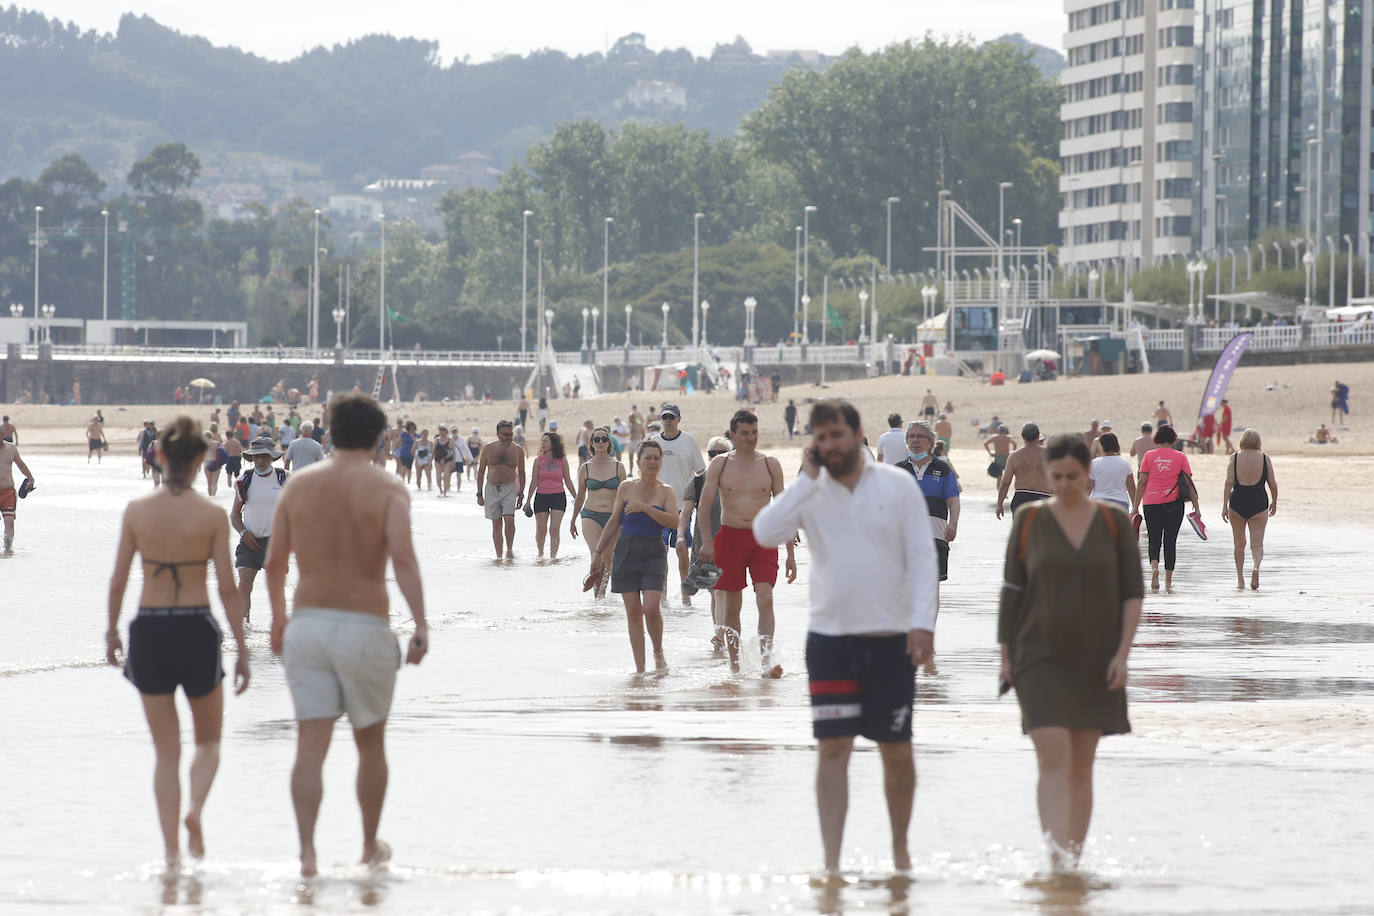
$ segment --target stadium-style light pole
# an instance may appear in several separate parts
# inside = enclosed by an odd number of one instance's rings
[[[809,218],[810,214],[817,211],[817,206],[807,204],[804,208],[803,237],[803,248],[802,298],[803,308],[802,343],[809,343],[809,338],[806,317],[807,304],[810,300],[809,293]]]
[[[102,320],[108,321],[108,290],[109,238],[109,209],[102,209],[101,213],[104,223],[104,239],[102,281]]]
[[[524,354],[527,350],[527,275],[528,253],[528,218],[533,215],[533,211],[526,209],[522,211],[522,259],[521,332],[521,353]]]
[[[41,238],[41,214],[44,208],[40,205],[35,205],[34,209],[35,217],[34,248],[34,313],[36,318],[39,314],[40,302],[40,260]]]
[[[604,223],[603,270],[603,302],[600,310],[604,317],[604,325],[601,339],[603,346],[609,346],[609,307],[608,303],[609,289],[609,230],[613,221],[613,217],[605,217]],[[595,331],[592,336],[595,340]]]
[[[692,302],[692,345],[695,349],[699,344],[699,335],[700,331],[698,322],[697,307],[700,301],[699,296],[699,221],[704,217],[704,213],[697,212],[693,214],[694,260]]]

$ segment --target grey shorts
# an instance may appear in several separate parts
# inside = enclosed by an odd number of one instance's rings
[[[297,721],[333,719],[346,713],[354,729],[366,728],[387,718],[392,703],[397,671],[403,662],[399,644],[385,617],[366,613],[307,607],[293,610],[284,634],[283,665]]]
[[[520,492],[518,482],[513,481],[503,484],[484,483],[483,491],[485,517],[490,520],[498,520],[505,516],[515,516],[517,509],[517,500]]]
[[[663,591],[666,585],[667,573],[667,548],[661,536],[628,536],[620,535],[614,548],[611,581],[611,591],[618,594],[646,591]]]
[[[261,570],[265,564],[265,559],[267,552],[269,537],[263,536],[255,536],[259,546],[259,550],[254,550],[248,547],[242,538],[237,546],[235,556],[235,568],[246,568]]]

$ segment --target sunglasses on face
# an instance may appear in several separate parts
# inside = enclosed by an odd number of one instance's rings
[[[590,440],[594,443],[607,443],[611,440],[607,437],[601,436],[595,436]]]

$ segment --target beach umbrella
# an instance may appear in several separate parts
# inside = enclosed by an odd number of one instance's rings
[[[1061,360],[1061,355],[1053,350],[1045,349],[1036,349],[1026,353],[1024,358],[1027,362],[1051,360]]]
[[[199,400],[202,404],[204,400],[204,389],[213,389],[216,387],[214,382],[208,378],[200,377],[192,380],[188,383],[189,387],[194,387],[200,389]]]

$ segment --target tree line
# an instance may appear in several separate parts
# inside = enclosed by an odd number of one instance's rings
[[[886,329],[895,333],[921,309],[917,274],[934,265],[936,195],[944,187],[976,216],[995,226],[998,181],[1010,180],[1006,218],[1020,217],[1025,244],[1052,244],[1057,235],[1058,91],[1032,64],[1030,51],[1005,42],[985,45],[928,37],[870,53],[852,51],[823,71],[791,69],[731,137],[680,124],[628,122],[612,128],[589,117],[562,122],[491,188],[449,191],[438,205],[444,229],[429,234],[413,224],[387,225],[386,296],[397,346],[510,348],[520,333],[522,251],[528,249],[528,299],[533,304],[540,261],[556,346],[575,347],[581,340],[581,310],[602,307],[602,264],[608,260],[612,342],[624,343],[624,306],[632,308],[632,341],[658,342],[662,326],[661,303],[669,302],[670,338],[682,341],[690,330],[694,228],[700,241],[700,296],[712,302],[711,337],[737,343],[744,327],[743,298],[757,299],[756,328],[761,340],[786,338],[793,327],[795,234],[808,205],[811,319],[819,323],[822,275],[853,280],[885,274],[890,209],[893,278],[876,292]],[[314,207],[301,200],[273,212],[257,207],[245,221],[209,220],[185,193],[199,172],[199,160],[186,144],[162,144],[130,169],[127,192],[111,200],[91,167],[74,154],[52,163],[34,183],[15,178],[0,186],[0,277],[11,300],[32,284],[32,207],[44,205],[43,285],[67,315],[98,317],[102,241],[91,237],[107,208],[124,224],[117,251],[112,242],[111,301],[122,303],[123,257],[133,258],[137,317],[249,320],[257,342],[293,344],[305,341],[305,304],[314,244]],[[329,340],[341,266],[348,263],[349,332],[375,341],[380,278],[376,228],[347,233],[322,219],[321,340]],[[852,284],[831,295],[844,339],[858,336],[858,294]]]

